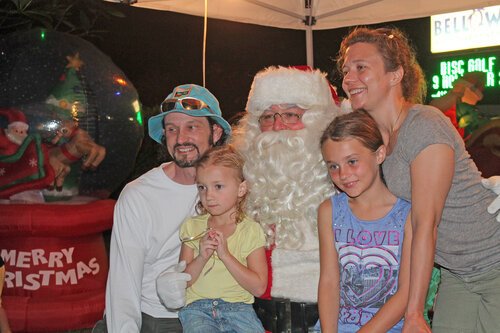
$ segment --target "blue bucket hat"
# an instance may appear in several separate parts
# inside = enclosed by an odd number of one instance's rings
[[[206,88],[193,84],[184,84],[174,88],[173,92],[169,94],[165,100],[181,100],[187,98],[193,98],[202,101],[208,106],[201,109],[184,109],[181,104],[177,102],[172,110],[166,111],[150,118],[148,122],[149,130],[149,136],[156,141],[160,143],[163,135],[163,120],[166,115],[173,112],[183,113],[190,116],[197,117],[210,117],[214,119],[217,124],[221,126],[229,138],[231,132],[231,128],[229,124],[222,116],[218,101]]]

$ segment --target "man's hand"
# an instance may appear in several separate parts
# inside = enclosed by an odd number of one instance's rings
[[[177,309],[183,307],[185,303],[187,281],[191,281],[191,275],[183,272],[186,266],[186,262],[181,260],[178,264],[171,266],[161,273],[156,280],[157,294],[164,305],[169,309]]]
[[[493,214],[496,212],[498,212],[496,219],[499,223],[500,221],[500,176],[493,176],[491,177],[486,179],[482,179],[482,185],[486,188],[491,190],[495,193],[499,196],[488,206],[488,213]]]

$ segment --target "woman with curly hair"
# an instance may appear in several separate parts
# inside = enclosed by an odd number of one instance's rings
[[[500,326],[500,225],[486,209],[497,196],[481,185],[481,176],[466,150],[462,139],[447,118],[436,108],[419,104],[423,101],[425,86],[422,70],[416,60],[415,53],[402,32],[396,29],[383,28],[377,29],[357,28],[343,40],[339,53],[338,65],[343,75],[343,88],[350,100],[353,109],[364,109],[375,119],[387,148],[387,157],[383,164],[383,173],[389,189],[396,196],[411,202],[411,219],[413,239],[411,253],[409,298],[405,314],[404,332],[431,332],[423,314],[427,290],[435,261],[441,268],[441,284],[437,298],[433,324],[433,332],[496,332]]]

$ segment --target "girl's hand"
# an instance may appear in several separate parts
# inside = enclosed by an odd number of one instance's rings
[[[216,249],[219,258],[222,260],[227,257],[230,253],[227,246],[227,241],[224,237],[223,233],[218,231],[214,231],[216,232],[213,235],[214,239],[217,241],[218,245]]]
[[[201,239],[200,240],[199,244],[200,248],[199,254],[204,260],[208,260],[216,249],[218,245],[218,241],[213,237],[212,236],[214,232],[215,231],[212,231],[208,233]]]

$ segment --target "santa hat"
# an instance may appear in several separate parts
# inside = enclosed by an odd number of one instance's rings
[[[27,120],[24,114],[20,111],[16,109],[10,108],[3,108],[5,109],[0,109],[0,116],[4,116],[7,119],[8,123],[8,128],[10,128],[14,126],[19,126],[24,128],[27,130],[29,127]]]
[[[247,112],[259,115],[266,109],[272,105],[283,104],[295,104],[307,107],[328,107],[339,100],[333,88],[327,80],[326,75],[319,70],[314,70],[307,66],[285,67],[276,67],[272,66],[256,74],[250,91],[246,108]]]

